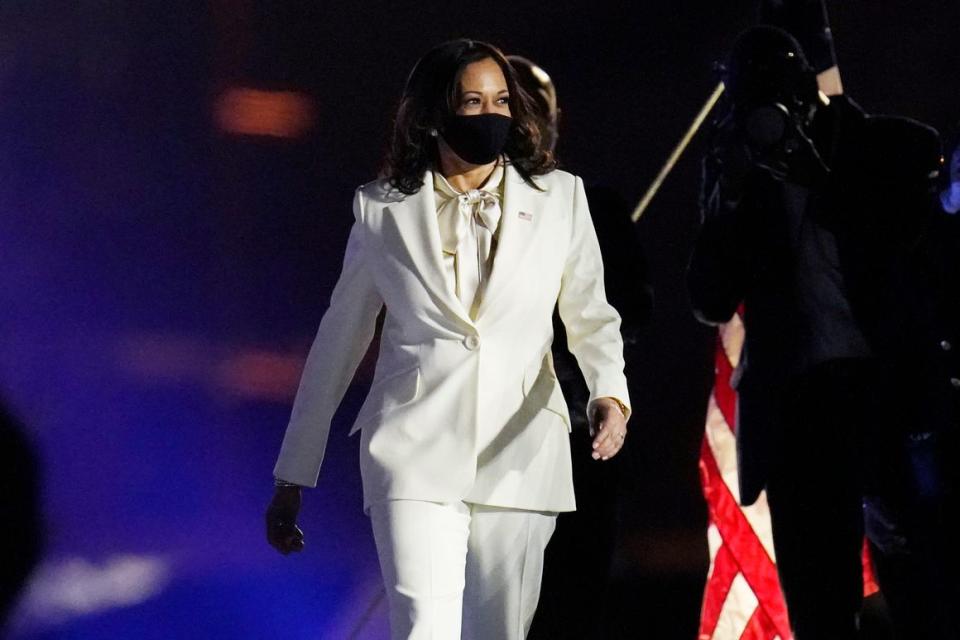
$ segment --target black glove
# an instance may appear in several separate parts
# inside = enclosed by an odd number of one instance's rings
[[[297,526],[296,522],[301,503],[301,488],[296,486],[281,486],[276,488],[273,498],[266,512],[266,530],[268,543],[284,555],[304,549],[304,535],[302,530]]]

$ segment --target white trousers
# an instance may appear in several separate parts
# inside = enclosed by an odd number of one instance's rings
[[[397,640],[524,640],[532,622],[540,592],[544,551],[555,527],[556,513],[497,508],[460,502],[447,504],[410,500],[394,500],[370,506],[370,515],[390,610],[391,638]]]

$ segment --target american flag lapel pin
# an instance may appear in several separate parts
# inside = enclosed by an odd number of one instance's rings
[[[532,221],[533,219],[533,214],[523,211],[519,211],[519,218],[526,221]]]

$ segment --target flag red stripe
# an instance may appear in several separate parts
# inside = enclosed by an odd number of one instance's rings
[[[864,597],[868,597],[880,591],[880,589],[874,569],[870,550],[867,538],[865,536],[861,554],[861,558],[863,570],[863,577]]]
[[[767,614],[765,610],[761,618],[761,622],[765,635],[764,637],[772,640],[779,635],[776,626]],[[790,640],[793,636],[789,636],[783,640]]]
[[[718,550],[713,562],[713,568],[707,582],[701,616],[699,634],[699,640],[708,640],[712,637],[718,623],[724,603],[729,593],[734,579],[739,572],[739,567],[728,548],[723,544]]]
[[[761,606],[758,606],[754,611],[745,628],[741,635],[739,640],[773,640],[776,636],[776,631],[769,622]]]
[[[791,636],[786,607],[781,593],[775,565],[760,542],[722,477],[708,442],[704,439],[701,449],[700,466],[704,492],[712,522],[717,526],[725,546],[729,548],[745,579],[756,595],[760,603],[782,637],[787,638]]]

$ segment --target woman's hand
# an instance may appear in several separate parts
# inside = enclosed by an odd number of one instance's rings
[[[592,458],[596,460],[608,460],[617,454],[623,447],[627,431],[626,424],[627,418],[618,402],[611,398],[598,398],[591,403],[588,413],[590,425],[590,435],[594,436]]]
[[[301,529],[297,526],[296,521],[301,503],[301,486],[278,486],[275,490],[274,496],[266,512],[266,530],[268,543],[283,554],[301,551],[304,547],[304,535]]]

